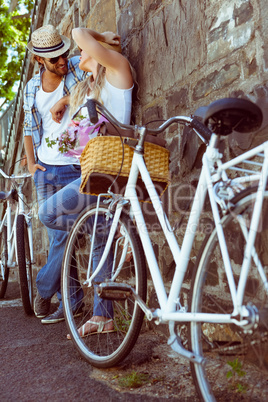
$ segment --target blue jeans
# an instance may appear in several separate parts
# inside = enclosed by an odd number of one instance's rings
[[[43,224],[52,229],[57,229],[70,231],[71,228],[79,213],[89,205],[97,201],[97,197],[80,193],[79,190],[81,178],[79,178],[69,184],[47,200],[39,209],[39,217]],[[95,292],[94,299],[94,305],[93,314],[101,316],[113,317],[112,301],[100,299]],[[95,237],[93,260],[93,270],[97,265],[103,251],[103,239],[107,234],[105,231]],[[96,281],[100,282],[104,280],[103,275],[111,266],[111,261],[112,257],[111,252],[100,273],[95,277]],[[92,222],[88,221],[85,225],[89,225],[87,230],[91,230],[92,226]],[[101,224],[100,219],[97,224]]]
[[[51,298],[56,292],[60,303],[60,308],[62,308],[61,295],[60,286],[61,288],[61,268],[68,232],[64,231],[47,228],[50,249],[47,262],[38,273],[36,281],[37,289],[41,297],[47,299]],[[46,168],[46,171],[37,170],[34,175],[34,180],[37,192],[38,204],[39,202],[39,209],[44,203],[47,200],[56,193],[70,183],[80,177],[81,173],[80,165],[62,165],[58,166],[48,165],[38,161],[38,163]],[[73,300],[75,306],[80,300]],[[82,295],[77,294],[77,298],[82,298]]]

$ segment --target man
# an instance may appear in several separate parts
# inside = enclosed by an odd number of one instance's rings
[[[24,94],[24,143],[27,159],[29,172],[33,175],[38,197],[39,206],[49,197],[74,180],[80,177],[80,164],[76,158],[65,156],[58,151],[58,144],[48,148],[46,139],[55,140],[66,130],[69,120],[68,108],[70,92],[76,83],[85,79],[85,73],[79,69],[79,56],[74,57],[67,61],[70,45],[70,39],[58,33],[51,24],[40,28],[33,32],[27,47],[33,54],[40,67],[40,72],[27,83]],[[47,263],[38,273],[36,281],[37,293],[34,303],[34,310],[36,317],[41,318],[43,324],[55,323],[64,320],[60,289],[61,267],[67,235],[65,231],[47,229],[50,247]],[[74,296],[72,302],[75,313],[80,314],[82,297],[80,289]],[[58,310],[49,316],[51,298],[56,292],[60,303]]]

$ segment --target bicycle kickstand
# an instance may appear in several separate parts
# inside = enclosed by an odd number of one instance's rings
[[[197,355],[192,352],[185,349],[182,345],[182,343],[180,337],[176,334],[175,329],[175,322],[173,321],[169,323],[169,326],[170,336],[168,340],[168,344],[172,349],[173,350],[181,356],[194,363],[202,365],[205,365],[206,361],[202,356]]]

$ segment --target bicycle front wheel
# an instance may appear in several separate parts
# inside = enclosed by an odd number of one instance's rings
[[[18,215],[16,225],[16,233],[17,251],[19,272],[21,296],[24,310],[27,315],[31,315],[33,312],[33,291],[32,268],[30,250],[28,233],[27,226],[24,215]]]
[[[9,274],[9,269],[7,264],[8,260],[7,238],[7,227],[3,226],[2,232],[0,234],[0,254],[1,252],[0,259],[1,257],[0,264],[0,298],[3,298],[6,292],[8,282]]]
[[[247,280],[243,303],[251,311],[253,322],[255,311],[262,319],[253,327],[244,329],[232,324],[190,323],[190,336],[189,341],[191,350],[206,358],[205,366],[191,364],[193,377],[198,393],[203,400],[209,401],[242,400],[263,401],[268,400],[268,302],[267,289],[268,265],[268,193],[266,191],[261,218],[252,255],[250,269]],[[217,314],[232,314],[234,309],[217,236],[215,229],[205,241],[196,265],[190,297],[191,312],[203,312]],[[234,201],[236,205],[229,214],[221,219],[236,286],[239,280],[246,242],[245,237],[245,229],[249,230],[256,193],[248,194],[241,193]],[[263,269],[262,273],[257,267],[260,262]]]
[[[66,245],[62,271],[62,292],[64,313],[68,329],[75,346],[79,352],[88,362],[96,367],[103,368],[111,367],[123,360],[132,349],[138,337],[142,325],[144,314],[136,302],[131,287],[145,302],[147,289],[146,267],[144,253],[135,227],[128,215],[122,212],[109,254],[101,270],[91,283],[87,282],[89,261],[89,252],[93,239],[93,223],[96,210],[93,206],[80,214],[69,235]],[[95,243],[90,274],[94,271],[102,255],[113,220],[113,214],[109,212],[106,205],[101,205],[98,214],[98,223],[95,234]],[[102,317],[103,322],[110,319],[109,325],[99,326],[86,324],[91,318],[97,316]],[[108,285],[105,292],[98,296],[97,291],[103,284]],[[76,317],[77,307],[83,305],[82,315]],[[79,305],[74,305],[74,294],[79,301]],[[85,324],[83,333],[81,328]]]

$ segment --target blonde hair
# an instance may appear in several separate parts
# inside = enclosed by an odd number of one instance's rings
[[[93,95],[93,97],[102,103],[100,96],[100,94],[105,82],[105,77],[106,69],[104,66],[98,65],[98,71],[96,79],[92,87],[92,76],[89,76],[85,79],[77,84],[76,85],[73,90],[70,97],[70,115],[73,115],[76,111],[84,102],[85,97],[89,95]]]
[[[92,87],[92,75],[88,77],[82,81],[77,84],[76,85],[71,93],[70,98],[70,115],[71,117],[84,102],[86,96],[92,95],[92,97],[102,103],[101,94],[102,88],[104,87],[105,81],[106,67],[102,66],[103,65],[98,64],[98,70],[96,79]],[[133,68],[129,62],[129,64],[133,80],[136,85],[136,74]]]

